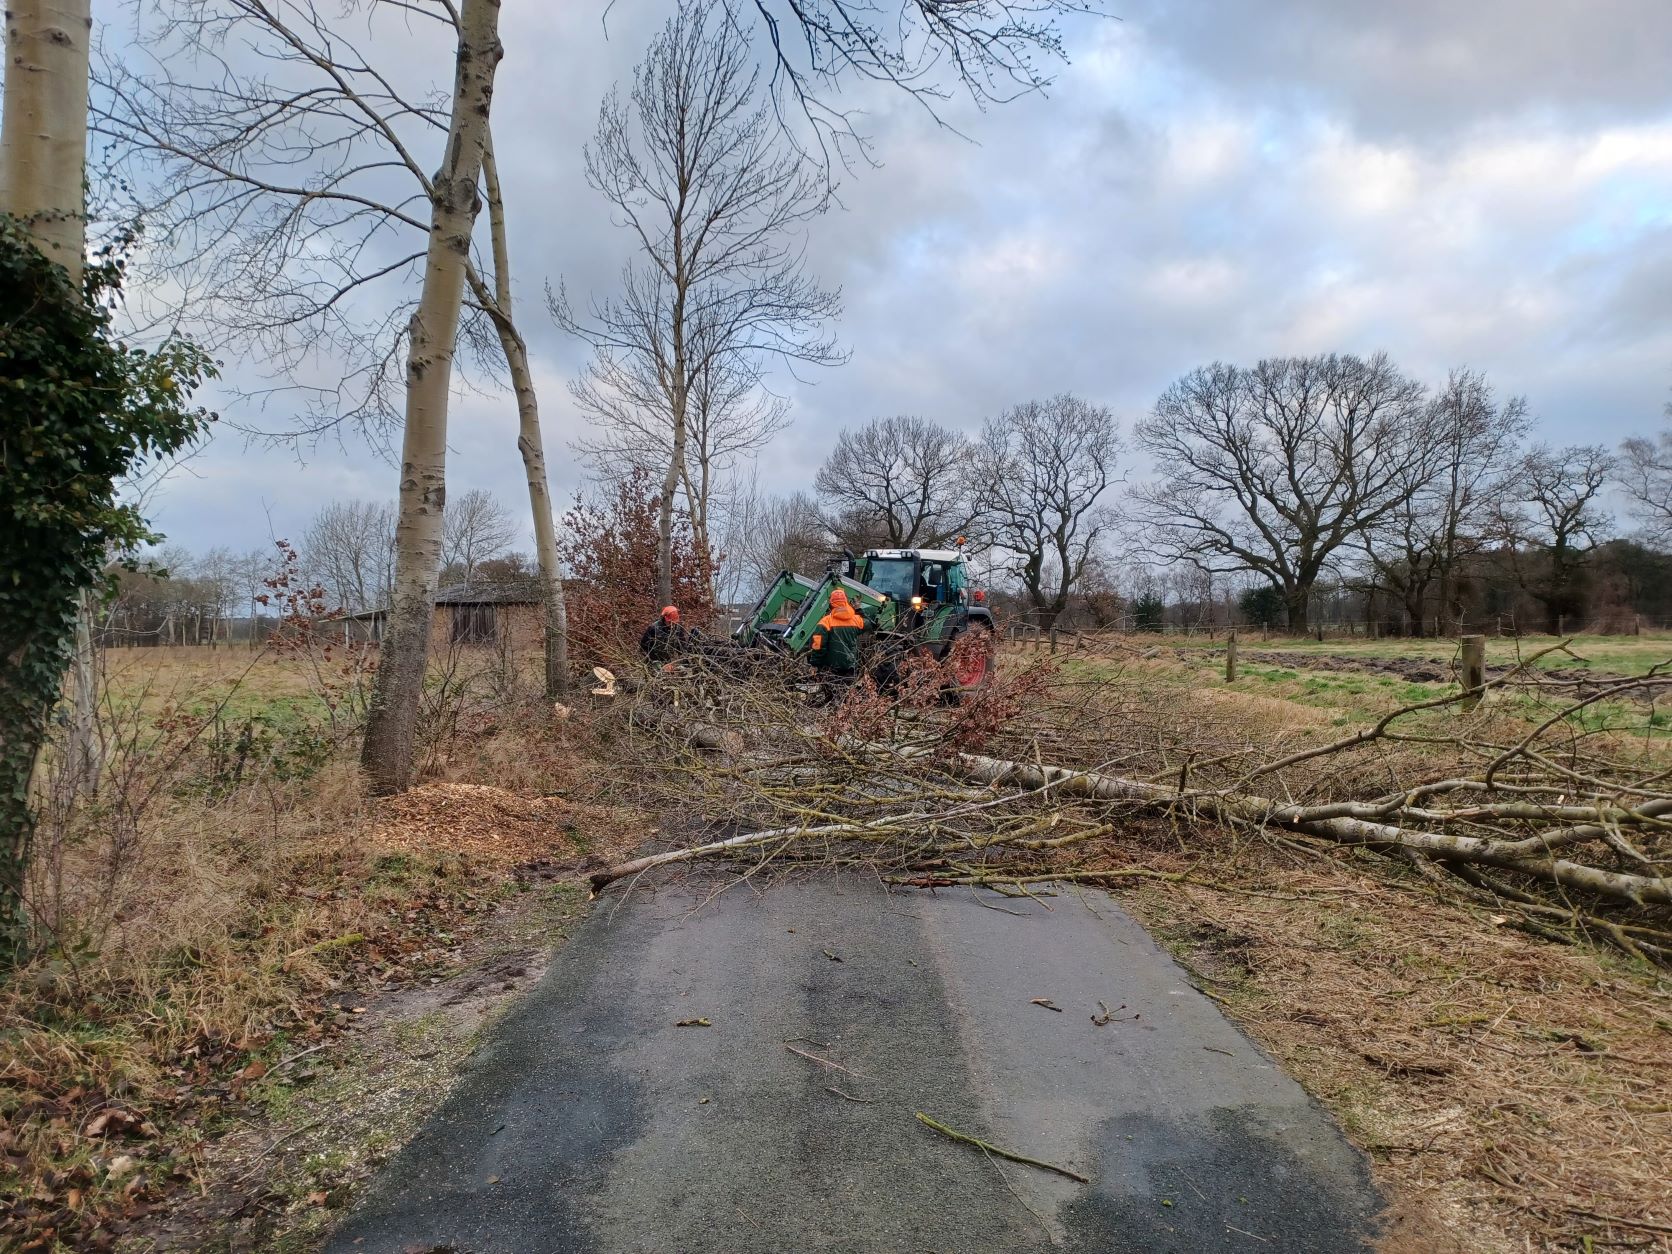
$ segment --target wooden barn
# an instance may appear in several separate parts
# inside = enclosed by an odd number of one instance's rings
[[[493,647],[517,651],[542,648],[544,609],[538,584],[529,579],[499,582],[460,583],[438,589],[434,603],[431,642],[434,652],[461,647]]]

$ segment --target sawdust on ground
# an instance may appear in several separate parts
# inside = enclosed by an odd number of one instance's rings
[[[587,804],[556,796],[525,796],[491,786],[437,780],[379,802],[372,840],[389,851],[426,854],[443,850],[492,865],[511,866],[540,860],[561,860],[579,857],[589,863],[619,855],[633,848],[635,835],[621,808]]]

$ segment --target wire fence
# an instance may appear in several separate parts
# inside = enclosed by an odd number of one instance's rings
[[[1096,627],[1052,627],[1014,623],[1000,627],[1002,636],[1012,643],[1053,650],[1073,651],[1099,647],[1100,642],[1120,641],[1126,644],[1142,638],[1222,640],[1234,633],[1242,642],[1315,643],[1388,640],[1447,641],[1470,635],[1516,639],[1538,637],[1558,639],[1571,635],[1629,637],[1672,635],[1672,620],[1635,616],[1628,623],[1558,624],[1558,631],[1519,626],[1506,618],[1445,625],[1425,625],[1420,634],[1404,622],[1374,620],[1319,623],[1302,632],[1266,624],[1166,624],[1141,626],[1128,622]]]

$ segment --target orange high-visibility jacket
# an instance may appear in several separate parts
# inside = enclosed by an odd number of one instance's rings
[[[859,638],[866,626],[864,618],[850,606],[837,606],[820,619],[810,645],[810,661],[815,667],[842,673],[851,673],[857,670]]]

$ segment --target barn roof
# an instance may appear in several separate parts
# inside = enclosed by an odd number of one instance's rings
[[[460,583],[439,588],[433,601],[437,605],[510,604],[539,604],[543,600],[538,584],[530,579],[492,582]]]

